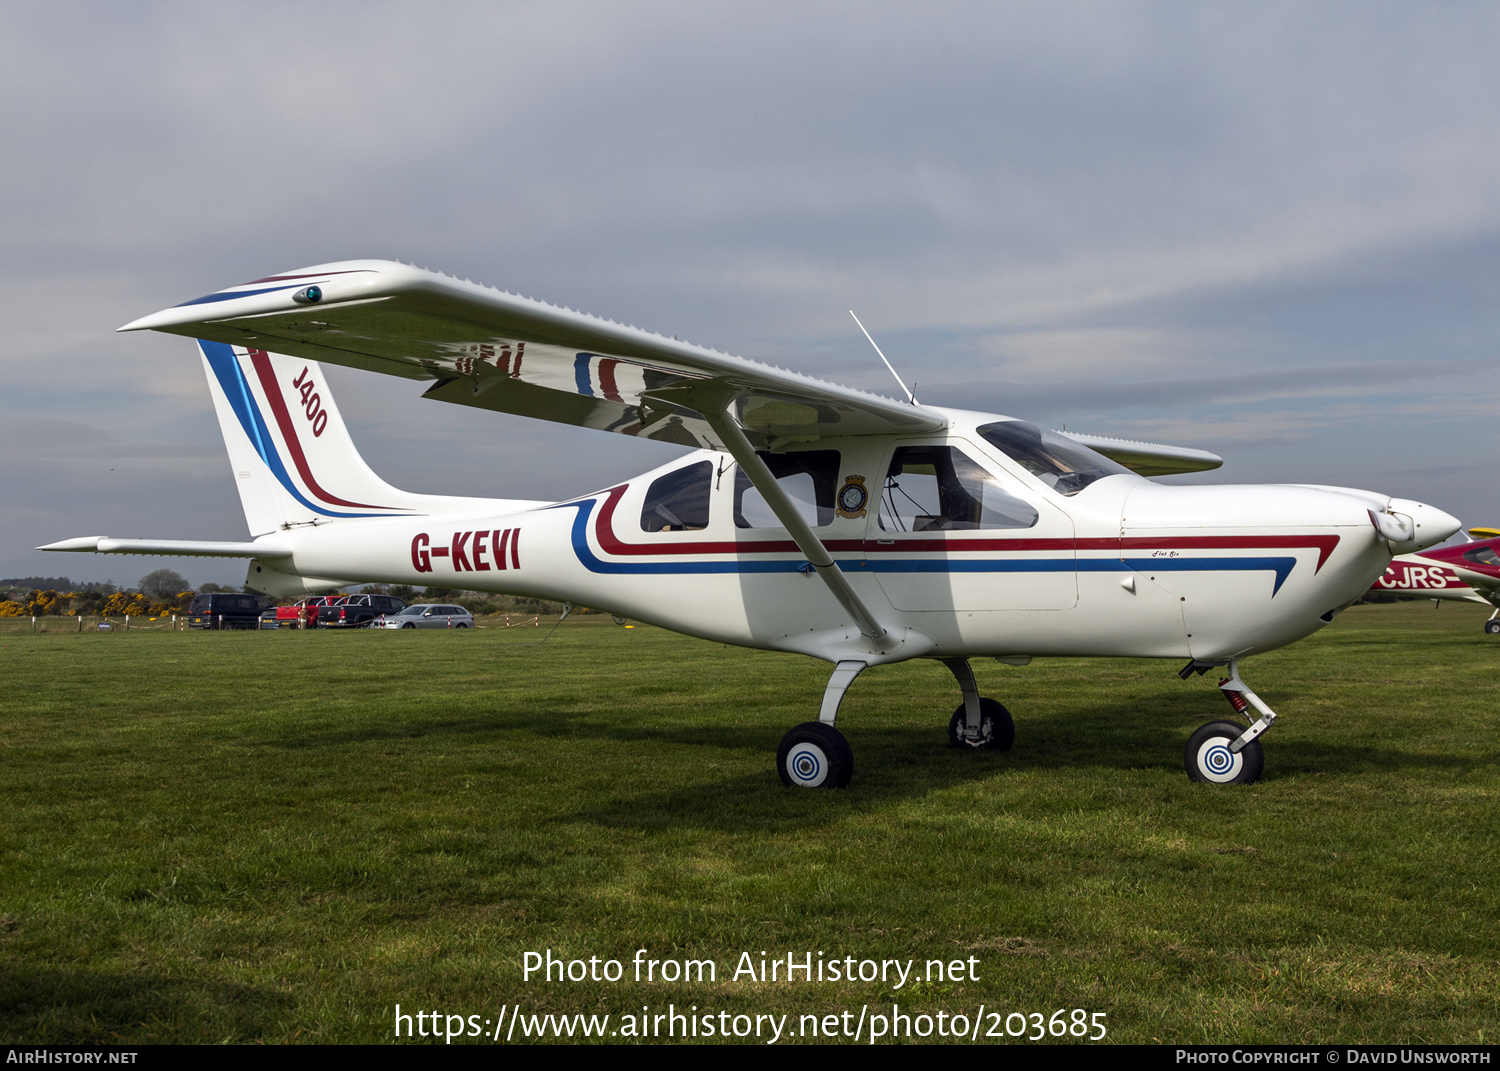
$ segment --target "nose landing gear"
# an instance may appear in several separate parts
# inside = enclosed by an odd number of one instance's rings
[[[1196,782],[1220,784],[1248,784],[1257,781],[1263,772],[1264,754],[1258,739],[1274,722],[1277,716],[1239,677],[1237,660],[1229,660],[1229,677],[1220,680],[1219,687],[1237,713],[1244,714],[1251,706],[1262,715],[1247,728],[1235,722],[1217,721],[1205,724],[1192,734],[1185,749],[1184,762],[1189,777]],[[1193,672],[1204,673],[1212,664],[1190,663],[1182,672],[1184,679]]]

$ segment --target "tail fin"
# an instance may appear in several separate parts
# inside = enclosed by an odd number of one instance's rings
[[[341,519],[419,515],[473,508],[479,501],[412,494],[388,485],[367,466],[347,432],[319,363],[216,342],[198,340],[209,384],[252,537],[298,526]]]

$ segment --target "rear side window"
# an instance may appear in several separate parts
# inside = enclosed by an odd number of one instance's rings
[[[649,486],[642,509],[641,528],[647,532],[674,532],[705,529],[709,523],[713,468],[712,462],[704,461],[682,468],[658,478]]]
[[[767,465],[782,491],[790,498],[798,513],[809,526],[822,527],[832,523],[835,513],[835,495],[841,457],[839,451],[801,451],[787,454],[758,453],[759,458]],[[778,528],[783,525],[741,468],[737,470],[734,494],[734,520],[738,528]]]

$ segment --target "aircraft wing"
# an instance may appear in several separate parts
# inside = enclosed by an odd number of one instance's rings
[[[1069,432],[1058,432],[1144,476],[1158,476],[1210,470],[1220,467],[1223,463],[1222,458],[1208,451],[1193,448],[1143,442]]]
[[[740,426],[757,449],[776,449],[829,436],[872,434],[926,434],[946,428],[947,420],[934,410],[874,395],[563,308],[395,262],[370,260],[326,264],[268,277],[189,301],[129,323],[121,331],[151,329],[432,382],[425,397],[692,446],[726,449],[699,410],[732,404]]]

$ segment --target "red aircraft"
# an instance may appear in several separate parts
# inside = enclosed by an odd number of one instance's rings
[[[1395,557],[1383,576],[1372,586],[1371,591],[1421,595],[1432,598],[1475,602],[1495,607],[1495,611],[1483,625],[1487,634],[1500,634],[1500,528],[1471,528],[1468,533],[1475,541],[1453,546],[1436,547]]]

